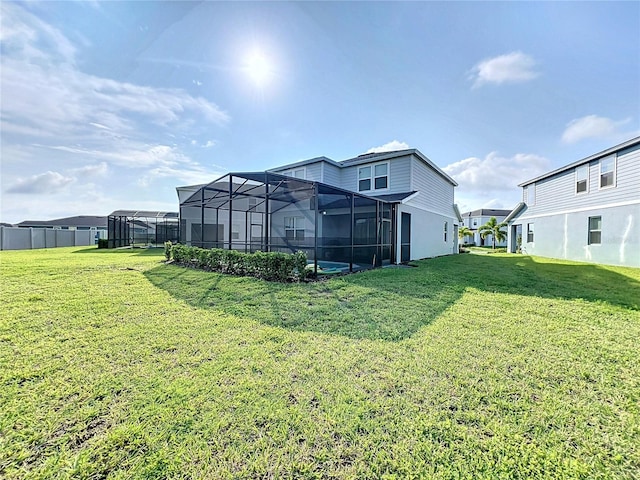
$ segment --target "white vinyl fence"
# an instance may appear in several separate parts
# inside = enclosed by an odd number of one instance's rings
[[[44,228],[28,228],[8,227],[0,226],[0,250],[15,250],[49,248],[76,246],[89,246],[94,245],[94,241],[95,231],[83,230],[60,230]]]

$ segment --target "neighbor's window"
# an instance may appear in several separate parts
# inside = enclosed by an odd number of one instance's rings
[[[448,224],[448,222],[444,222],[444,242],[447,242]]]
[[[527,225],[527,242],[529,243],[534,242],[534,224],[530,223],[528,224]]]
[[[232,239],[234,240],[238,240],[240,237],[240,228],[239,224],[232,224]]]
[[[285,235],[286,239],[292,240],[293,239],[298,240],[302,240],[305,238],[304,221],[304,217],[284,217],[285,227]]]
[[[616,160],[614,156],[612,156],[600,160],[600,188],[610,187],[615,186],[615,174]]]
[[[576,189],[576,193],[584,193],[588,191],[588,181],[589,165],[587,164],[577,167],[575,171]]]
[[[601,235],[602,221],[601,216],[597,216],[593,217],[589,217],[589,228],[588,243],[589,245],[596,244],[601,244]]]
[[[379,190],[388,188],[388,163],[384,163],[371,166],[366,166],[358,168],[358,191],[362,191]]]

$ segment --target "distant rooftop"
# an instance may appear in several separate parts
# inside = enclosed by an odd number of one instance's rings
[[[52,227],[56,226],[77,227],[107,227],[107,216],[92,216],[84,215],[82,216],[75,216],[43,221],[39,220],[26,220],[17,224],[18,227]]]
[[[501,216],[507,216],[513,210],[507,209],[508,210],[502,209],[479,209],[474,211],[466,212],[461,214],[462,217],[492,216],[498,217]]]

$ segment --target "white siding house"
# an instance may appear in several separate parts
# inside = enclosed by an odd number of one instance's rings
[[[463,213],[462,215],[463,225],[473,231],[473,236],[468,236],[463,239],[464,243],[472,243],[479,246],[492,245],[492,235],[489,235],[484,238],[481,237],[479,230],[480,227],[488,222],[492,216],[496,218],[497,223],[503,222],[512,210],[494,209],[479,209],[472,211]],[[501,242],[496,242],[496,247],[504,247],[508,244],[506,239]]]
[[[454,201],[454,189],[457,183],[417,149],[399,151],[367,154],[338,162],[325,157],[319,157],[274,168],[268,171],[292,176],[305,175],[297,177],[319,182],[395,203],[394,235],[395,259],[402,261],[458,253],[458,227],[462,221]]]
[[[615,265],[640,267],[640,136],[521,184],[523,195],[522,201],[507,218],[509,225],[509,251],[515,251],[520,244],[523,253],[548,257]]]

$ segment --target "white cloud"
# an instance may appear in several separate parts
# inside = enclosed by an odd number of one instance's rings
[[[55,193],[60,191],[76,180],[72,177],[66,177],[58,172],[48,171],[47,172],[27,178],[21,178],[17,180],[15,184],[11,186],[7,189],[7,193],[35,194],[39,195]]]
[[[533,69],[538,63],[529,55],[518,51],[488,59],[483,60],[473,67],[470,73],[470,79],[474,81],[473,87],[476,88],[486,84],[520,83],[534,79],[540,74]]]
[[[634,135],[621,132],[620,127],[629,123],[631,118],[615,121],[606,117],[600,117],[596,115],[589,115],[581,118],[575,119],[568,123],[566,128],[562,136],[563,143],[571,144],[585,139],[592,138],[618,140],[627,137],[631,137]]]
[[[83,167],[72,169],[71,172],[77,175],[82,176],[105,176],[108,172],[108,167],[107,163],[103,162],[98,164],[92,165],[88,165]]]
[[[209,140],[204,144],[203,143],[202,148],[210,148],[216,145],[216,142],[211,140]]]
[[[504,157],[495,152],[491,152],[484,158],[472,157],[455,162],[442,169],[460,185],[456,189],[456,201],[462,211],[473,210],[479,208],[512,208],[519,200],[521,192],[517,184],[540,175],[550,169],[550,163],[548,159],[534,154],[527,154],[519,153],[510,157]]]
[[[368,150],[366,153],[378,153],[409,149],[409,145],[404,142],[396,141],[398,140],[394,140],[383,145],[378,147],[374,147]]]

